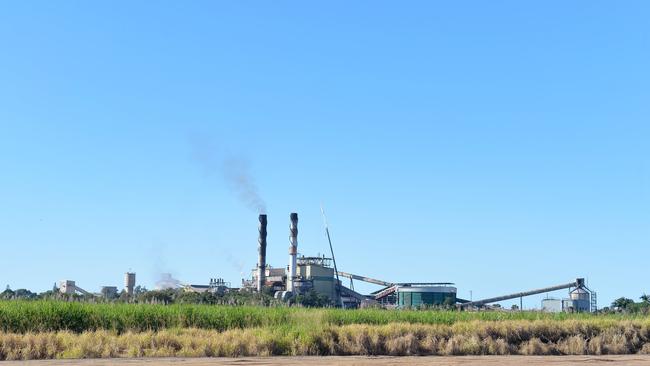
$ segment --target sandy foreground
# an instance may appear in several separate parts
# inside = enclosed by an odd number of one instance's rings
[[[251,366],[282,365],[420,365],[451,366],[498,365],[523,365],[527,366],[544,365],[564,366],[575,365],[606,365],[623,366],[650,365],[650,355],[613,355],[611,356],[461,356],[449,357],[437,356],[415,357],[359,357],[355,356],[341,357],[281,357],[211,358],[165,358],[66,360],[24,361],[14,361],[0,362],[1,366],[22,365],[30,365],[107,366],[151,366],[155,365],[184,366],[230,365]]]

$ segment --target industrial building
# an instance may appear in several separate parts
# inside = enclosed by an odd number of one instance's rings
[[[118,295],[118,290],[116,286],[103,286],[100,292],[103,297],[107,299],[111,299],[117,297]]]
[[[208,285],[199,285],[193,284],[183,285],[182,287],[185,292],[206,293],[218,294],[220,295],[230,291],[231,287],[230,283],[221,278],[211,278]]]
[[[551,312],[589,312],[597,310],[596,299],[596,294],[585,286],[574,288],[569,293],[569,298],[562,299],[550,298],[542,299],[541,306],[542,311]]]
[[[74,280],[60,280],[58,289],[61,294],[69,295],[80,294],[88,296],[105,297],[103,298],[111,299],[118,296],[118,288],[115,286],[102,286],[99,293],[91,293],[78,286]],[[130,296],[134,294],[134,290],[136,283],[136,274],[132,272],[127,272],[124,276],[125,287],[124,288],[124,292]]]
[[[295,212],[290,215],[289,234],[289,261],[286,268],[274,268],[267,264],[266,259],[268,219],[266,215],[259,215],[258,260],[258,265],[253,269],[250,281],[243,281],[242,287],[246,289],[255,289],[259,292],[267,288],[274,293],[276,298],[287,300],[291,299],[294,295],[306,294],[313,291],[330,299],[333,305],[347,308],[380,304],[387,307],[409,308],[414,307],[452,305],[457,302],[456,289],[452,283],[402,283],[398,284],[343,272],[337,270],[333,250],[330,257],[298,255],[298,216]],[[354,280],[363,281],[384,287],[371,295],[362,295],[354,290]],[[340,277],[350,278],[350,287],[343,286]]]
[[[473,309],[487,307],[492,303],[565,289],[570,289],[569,299],[557,301],[550,299],[541,305],[548,311],[564,311],[587,312],[596,310],[596,293],[587,288],[583,279],[579,278],[570,283],[474,301],[457,298],[457,289],[452,282],[427,282],[395,283],[353,274],[338,270],[330,240],[331,257],[298,255],[298,214],[291,213],[289,223],[289,261],[286,267],[271,267],[266,261],[268,219],[266,214],[259,215],[258,262],[249,281],[242,280],[243,290],[271,291],[277,299],[290,300],[295,296],[313,291],[330,299],[333,306],[354,307],[374,305],[398,309],[444,306],[455,306],[460,309]],[[379,290],[367,295],[360,294],[354,290],[354,280],[361,281],[381,286]],[[343,286],[340,277],[349,278],[350,286]],[[329,240],[329,230],[326,224],[326,232]]]
[[[447,284],[437,285],[439,284],[407,284],[403,285],[398,285],[396,290],[397,296],[397,306],[401,308],[408,308],[425,306],[444,305],[454,305],[457,301],[456,295],[457,291],[456,287],[451,286]]]
[[[492,304],[511,299],[520,299],[520,310],[523,297],[569,289],[568,298],[561,299],[548,297],[541,302],[542,311],[555,312],[590,312],[597,311],[596,293],[587,287],[583,278],[564,284],[472,301],[457,297],[457,288],[452,282],[413,282],[399,283],[372,278],[338,270],[326,220],[325,225],[330,251],[329,255],[304,256],[298,253],[298,213],[290,213],[289,218],[289,241],[287,265],[273,267],[266,261],[268,219],[266,214],[259,215],[257,252],[258,260],[249,280],[242,279],[241,289],[232,288],[230,283],[221,278],[211,278],[207,285],[187,284],[175,279],[169,274],[163,274],[156,285],[157,289],[173,289],[199,293],[210,293],[220,295],[233,291],[253,291],[270,293],[278,300],[293,301],[296,296],[309,294],[314,292],[322,298],[327,298],[332,306],[347,308],[374,306],[397,309],[407,309],[433,307],[455,307],[460,310],[498,307]],[[79,287],[74,280],[60,281],[59,292],[69,295],[77,294],[101,296],[108,299],[118,297],[116,286],[103,286],[99,294],[92,294]],[[128,271],[124,275],[124,293],[129,297],[135,295],[136,273]],[[379,286],[379,289],[369,294],[362,294],[354,290],[354,280]],[[349,279],[349,284],[344,286],[340,278]]]

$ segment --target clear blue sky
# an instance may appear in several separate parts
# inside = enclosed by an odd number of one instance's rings
[[[0,285],[43,291],[60,279],[74,279],[83,288],[95,291],[102,285],[120,285],[125,270],[136,270],[139,282],[151,288],[158,273],[168,271],[186,282],[205,283],[213,276],[236,282],[256,264],[257,214],[243,204],[219,171],[218,164],[230,156],[247,163],[269,213],[269,263],[284,267],[287,261],[289,212],[300,213],[300,253],[311,255],[328,250],[318,206],[324,202],[341,270],[393,281],[455,281],[461,297],[478,298],[566,282],[578,276],[587,277],[603,305],[622,295],[635,298],[648,291],[648,259],[650,255],[650,6],[647,1],[465,2],[328,2],[322,5],[299,2],[80,2],[15,2],[0,5]],[[526,301],[526,306],[539,306],[539,296]],[[196,157],[197,144],[210,161]]]

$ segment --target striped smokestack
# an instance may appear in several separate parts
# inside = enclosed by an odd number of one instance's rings
[[[294,292],[294,279],[296,275],[296,261],[298,241],[298,213],[290,213],[290,231],[289,262],[289,271],[287,281],[287,291]]]
[[[259,214],[259,236],[258,243],[259,241],[258,251],[259,255],[258,264],[257,289],[260,293],[262,291],[265,281],[266,254],[267,240],[267,214]]]

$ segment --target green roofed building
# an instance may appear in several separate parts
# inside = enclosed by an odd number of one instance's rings
[[[400,308],[409,308],[425,306],[431,306],[452,305],[456,303],[456,295],[457,291],[456,287],[447,285],[407,284],[397,286],[397,306]]]

